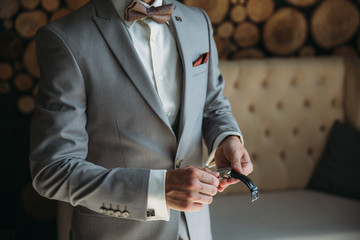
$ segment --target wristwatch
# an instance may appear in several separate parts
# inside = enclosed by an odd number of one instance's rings
[[[229,178],[235,178],[241,180],[249,189],[251,193],[251,202],[252,202],[256,201],[259,197],[259,193],[258,189],[248,177],[242,174],[235,171],[229,167],[225,167],[227,168],[222,168],[215,171],[220,173],[219,179],[221,180],[224,178],[228,179]]]

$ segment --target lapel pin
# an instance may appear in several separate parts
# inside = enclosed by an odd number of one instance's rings
[[[182,18],[178,16],[175,16],[175,19],[178,21],[182,22]]]

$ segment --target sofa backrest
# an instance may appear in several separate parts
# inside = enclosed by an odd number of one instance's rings
[[[360,127],[359,75],[359,61],[352,62],[352,72],[347,70],[346,61],[342,58],[294,58],[292,59],[271,59],[228,61],[220,61],[220,68],[226,81],[224,93],[231,102],[233,112],[243,132],[246,147],[254,164],[254,172],[249,176],[263,191],[293,189],[305,188],[316,165],[321,155],[334,120],[344,121],[350,118],[349,122]],[[229,188],[226,192],[231,194],[246,191],[242,184],[238,184]],[[346,86],[347,74],[352,79]],[[349,96],[350,100],[346,99],[347,93],[353,91]]]

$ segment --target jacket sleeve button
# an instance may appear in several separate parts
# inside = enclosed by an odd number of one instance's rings
[[[100,207],[100,213],[105,214],[107,211],[108,210],[104,207]]]
[[[114,211],[113,209],[108,209],[106,213],[107,213],[107,215],[113,216],[115,212]]]
[[[131,216],[129,212],[126,210],[124,212],[123,210],[122,217],[127,218],[129,218]]]
[[[122,217],[123,213],[119,210],[115,210],[114,215],[116,217]]]

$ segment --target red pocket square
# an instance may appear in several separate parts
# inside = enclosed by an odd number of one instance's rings
[[[201,55],[200,56],[198,59],[193,62],[193,67],[194,67],[198,66],[207,62],[209,58],[209,52],[205,52],[207,53],[204,53]]]

